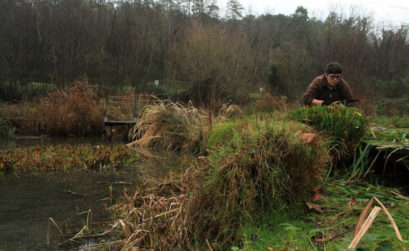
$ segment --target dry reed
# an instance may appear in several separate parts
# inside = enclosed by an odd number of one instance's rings
[[[163,149],[171,151],[190,152],[200,152],[202,147],[201,144],[206,137],[209,129],[208,122],[208,114],[202,110],[195,108],[190,102],[187,106],[167,100],[163,101],[157,99],[153,104],[145,106],[136,125],[130,130],[129,137],[133,142],[128,146],[136,145],[140,146],[159,147]]]
[[[44,119],[46,122],[46,132],[51,135],[68,135],[73,134],[79,136],[90,135],[88,134],[97,135],[102,134],[104,129],[103,120],[104,101],[102,99],[98,100],[93,90],[86,79],[81,81],[75,81],[72,86],[68,91],[60,90],[56,90],[48,97],[43,99],[42,101],[44,112]]]

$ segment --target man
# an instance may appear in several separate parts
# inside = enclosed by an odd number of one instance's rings
[[[326,69],[324,74],[316,77],[311,83],[307,89],[303,97],[303,103],[306,105],[329,105],[334,104],[342,102],[340,101],[352,100],[353,98],[352,90],[348,84],[342,77],[342,66],[336,62],[332,62],[327,65]]]

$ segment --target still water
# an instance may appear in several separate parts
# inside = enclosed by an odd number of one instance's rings
[[[167,171],[178,166],[180,162],[176,156],[162,154],[157,158],[149,158],[141,160],[137,165],[120,170],[114,171],[74,172],[12,173],[0,174],[0,250],[78,250],[85,245],[80,242],[68,245],[60,245],[63,241],[69,239],[84,226],[87,218],[87,212],[90,208],[92,213],[91,230],[102,227],[109,228],[110,215],[105,209],[110,206],[118,199],[125,189],[130,192],[134,191],[136,185],[144,181],[148,177],[160,177],[166,175]],[[47,230],[50,216],[64,230],[65,236],[61,236],[54,225],[50,224],[49,229],[50,245],[46,245]],[[14,142],[11,147],[20,146],[22,142]],[[77,144],[72,142],[70,144]]]

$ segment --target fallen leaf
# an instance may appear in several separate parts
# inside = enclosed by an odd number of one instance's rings
[[[306,144],[312,144],[312,143],[316,137],[316,134],[312,133],[306,133],[302,134],[302,136],[303,142],[304,140]]]
[[[323,193],[323,189],[321,185],[319,185],[314,189],[314,193],[312,197],[311,198],[312,201],[314,202],[319,200],[323,198],[324,197]]]
[[[307,202],[306,203],[306,204],[309,210],[313,209],[319,213],[322,213],[320,214],[324,213],[324,211],[322,207],[322,206],[315,204]]]
[[[357,203],[356,199],[353,197],[351,197],[351,198],[347,204],[350,206],[356,205]]]

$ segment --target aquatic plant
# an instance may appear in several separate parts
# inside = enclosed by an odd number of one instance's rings
[[[361,142],[362,137],[368,132],[368,122],[366,118],[360,114],[359,110],[343,105],[333,105],[331,106],[321,106],[305,107],[288,112],[287,117],[296,121],[309,125],[330,138],[331,142],[331,152],[334,158],[334,162],[337,163],[340,159],[345,160],[352,156],[356,148]]]
[[[202,150],[202,142],[205,138],[209,128],[208,124],[209,118],[207,113],[201,110],[196,108],[190,103],[187,106],[167,100],[156,100],[154,104],[148,105],[144,108],[136,125],[130,130],[129,137],[134,141],[128,145],[159,147],[169,151],[192,152],[200,152]]]
[[[52,171],[59,170],[63,171],[78,170],[87,170],[94,169],[94,170],[124,167],[137,161],[139,157],[131,150],[124,146],[105,146],[99,145],[95,146],[87,145],[78,146],[60,145],[55,146],[38,146],[0,150],[0,171]]]
[[[296,122],[272,120],[270,115],[248,117],[240,120],[220,124],[212,130],[208,143],[209,155],[209,166],[204,171],[202,185],[193,199],[189,201],[190,227],[196,238],[206,239],[210,241],[214,247],[223,249],[240,239],[239,230],[244,221],[262,216],[264,212],[279,207],[288,203],[299,201],[310,196],[313,189],[320,181],[329,157],[325,140],[314,134],[311,128]]]

